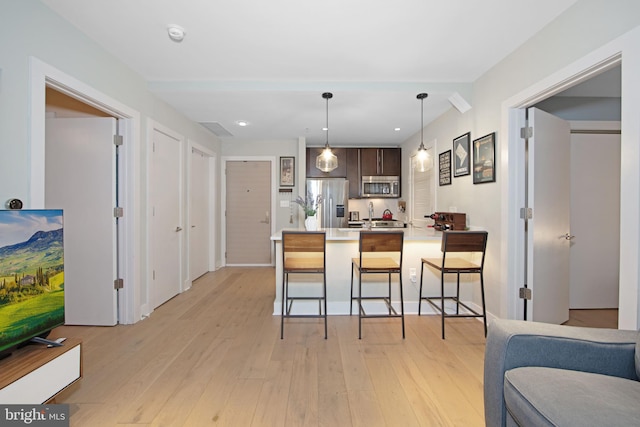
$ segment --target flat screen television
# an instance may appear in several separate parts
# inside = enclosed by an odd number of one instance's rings
[[[45,338],[53,328],[64,324],[64,256],[63,233],[63,211],[54,209],[28,210],[0,210],[0,356],[5,355],[35,337]]]

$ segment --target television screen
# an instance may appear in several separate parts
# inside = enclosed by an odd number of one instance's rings
[[[64,260],[63,237],[63,210],[46,210],[0,210],[0,353],[4,353],[36,336],[46,336],[50,330],[64,323]]]

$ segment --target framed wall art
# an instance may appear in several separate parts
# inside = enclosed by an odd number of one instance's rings
[[[454,165],[453,167],[454,171],[453,176],[457,177],[469,175],[471,170],[470,163],[470,131],[453,140],[453,159]]]
[[[439,185],[442,186],[451,184],[451,150],[448,150],[439,154]]]
[[[495,131],[473,141],[473,183],[478,184],[491,182],[495,182],[496,178],[495,161]]]
[[[295,157],[280,157],[280,186],[287,187],[293,187],[295,184]]]

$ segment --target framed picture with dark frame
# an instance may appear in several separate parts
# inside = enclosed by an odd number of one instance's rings
[[[446,151],[439,154],[439,185],[442,186],[451,184],[451,149]]]
[[[495,161],[495,131],[473,141],[473,183],[476,184],[495,182],[496,178]]]
[[[280,186],[287,187],[291,187],[295,186],[295,157],[280,157]]]
[[[470,131],[453,140],[453,158],[454,168],[453,177],[459,177],[469,175],[471,170],[470,163]]]

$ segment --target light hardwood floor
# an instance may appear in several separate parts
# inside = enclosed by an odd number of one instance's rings
[[[357,317],[329,316],[329,339],[324,339],[321,319],[286,319],[284,341],[279,338],[280,317],[272,315],[275,284],[274,268],[225,268],[198,279],[190,290],[165,303],[147,319],[136,324],[111,327],[61,327],[52,336],[77,336],[83,339],[83,380],[59,397],[58,402],[71,404],[71,426],[476,426],[484,425],[482,384],[485,341],[482,324],[475,319],[452,319],[447,322],[447,340],[440,339],[440,318],[436,316],[406,316],[406,339],[402,339],[399,319],[368,319],[363,322],[363,338],[359,341]]]

